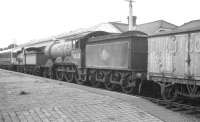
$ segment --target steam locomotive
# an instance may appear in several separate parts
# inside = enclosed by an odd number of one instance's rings
[[[111,90],[117,90],[121,89],[124,93],[135,93],[139,94],[152,92],[155,95],[161,95],[166,100],[174,100],[179,96],[186,96],[192,98],[199,98],[200,94],[199,85],[200,81],[199,58],[200,60],[199,47],[200,30],[197,28],[181,28],[172,31],[162,32],[151,36],[139,31],[130,31],[122,33],[109,33],[102,31],[80,33],[75,35],[70,35],[60,39],[52,40],[50,44],[43,46],[36,47],[32,46],[24,47],[19,51],[14,52],[15,57],[15,62],[6,67],[2,65],[2,67],[16,71],[33,74],[55,79],[62,80],[69,82],[75,82],[78,84],[84,84],[89,83],[95,87],[100,87],[105,86],[106,89]]]

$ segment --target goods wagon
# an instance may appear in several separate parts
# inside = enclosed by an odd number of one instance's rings
[[[176,99],[178,95],[190,97],[200,97],[199,92],[200,94],[200,88],[199,90],[200,82],[200,62],[199,64],[200,58],[200,30],[196,29],[189,28],[185,29],[179,29],[169,32],[163,33],[156,35],[150,36],[148,40],[148,48],[149,46],[148,55],[148,73],[149,79],[154,81],[160,84],[161,88],[161,94],[163,98],[172,100]]]
[[[0,63],[3,64],[10,64],[11,62],[11,50],[3,50],[5,51],[1,51],[0,54]]]
[[[25,52],[24,56],[25,60],[25,64],[30,65],[46,65],[44,64],[48,61],[47,60],[48,57],[44,55],[44,48],[46,47],[36,47],[38,48],[34,47],[28,47],[30,48],[25,48]]]
[[[21,72],[32,74],[35,74],[40,75],[39,70],[43,70],[41,68],[45,66],[46,63],[48,58],[44,54],[44,47],[24,47],[22,48],[16,52],[16,61],[14,62],[15,66],[15,70]]]
[[[81,73],[79,73],[79,82],[91,81],[92,86],[99,87],[103,84],[107,89],[112,90],[116,89],[121,87],[122,91],[126,93],[130,93],[134,91],[138,91],[138,85],[142,81],[140,80],[145,79],[145,75],[147,71],[147,52],[148,48],[147,39],[147,34],[137,31],[131,31],[126,33],[118,34],[111,34],[94,38],[89,38],[86,43],[85,50],[85,67]],[[88,75],[82,75],[86,73]]]

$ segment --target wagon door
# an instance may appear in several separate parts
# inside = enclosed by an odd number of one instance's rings
[[[149,39],[149,56],[148,61],[149,59],[148,71],[154,73],[163,74],[167,75],[168,74],[173,74],[175,70],[176,66],[174,63],[177,59],[181,59],[182,57],[182,55],[178,55],[178,49],[177,44],[179,44],[177,41],[175,36],[164,36],[160,37],[155,37],[151,39]],[[180,65],[179,67],[178,65],[178,72],[179,72],[183,71],[179,69]]]
[[[187,34],[181,34],[183,35],[177,35],[172,37],[174,38],[171,38],[171,43],[172,43],[171,47],[171,51],[170,52],[172,53],[173,57],[172,61],[173,69],[173,74],[174,74],[180,78],[184,78],[185,77],[184,75],[188,73],[188,62],[187,64],[188,58],[188,52],[187,54],[188,50],[188,38]]]
[[[156,73],[160,74],[170,72],[172,68],[171,61],[171,56],[166,50],[165,46],[167,41],[167,37],[152,37],[154,38],[150,38],[148,42],[149,42],[148,45],[149,47],[148,52],[149,50],[148,55],[148,72],[151,73]]]
[[[189,72],[192,77],[199,80],[200,78],[200,32],[196,32],[198,33],[192,33],[190,36],[190,53],[189,51],[190,57],[190,72]]]

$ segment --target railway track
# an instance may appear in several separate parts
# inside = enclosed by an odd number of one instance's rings
[[[176,101],[167,101],[160,99],[152,98],[150,97],[138,96],[141,97],[147,100],[151,101],[151,102],[164,107],[173,111],[183,113],[181,114],[186,114],[191,115],[195,117],[200,118],[200,107],[197,105],[192,105],[192,103],[185,102],[184,100]]]

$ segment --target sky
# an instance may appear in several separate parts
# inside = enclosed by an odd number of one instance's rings
[[[87,28],[101,23],[110,22],[120,22],[127,23],[128,9],[128,3],[124,0],[0,0],[0,48],[5,47],[12,43],[22,44],[31,41],[51,37],[74,30],[81,28]],[[133,13],[137,18],[137,24],[141,24],[143,23],[150,22],[162,19],[177,25],[181,25],[189,21],[193,20],[200,19],[200,13],[199,15],[200,7],[200,0],[135,0],[133,7]]]

